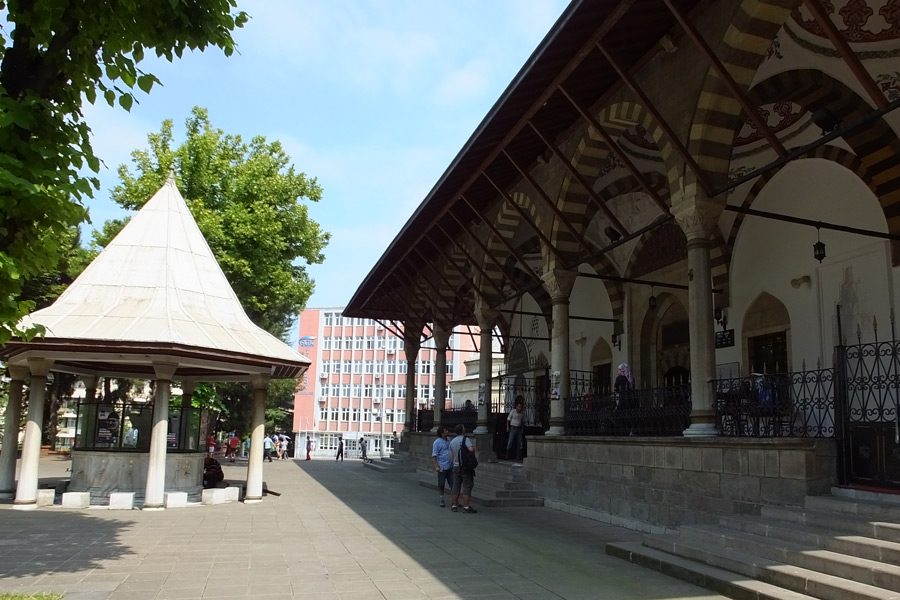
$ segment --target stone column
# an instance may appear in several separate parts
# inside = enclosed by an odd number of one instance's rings
[[[81,379],[85,387],[85,394],[84,403],[96,403],[96,390],[98,379],[98,375],[82,375]]]
[[[441,325],[436,323],[434,327],[433,336],[436,349],[435,374],[434,419],[434,425],[431,431],[437,433],[437,428],[441,425],[443,408],[445,407],[447,386],[447,363],[446,365],[448,343],[453,330],[452,326]]]
[[[480,331],[479,338],[479,381],[477,409],[478,413],[476,428],[473,434],[489,434],[489,422],[491,411],[491,401],[493,354],[492,350],[493,344],[492,332],[498,316],[498,311],[489,308],[480,296],[476,299],[474,312]]]
[[[263,442],[265,435],[265,408],[267,393],[268,377],[263,375],[254,375],[251,379],[251,385],[253,389],[253,396],[251,416],[251,438],[244,503],[251,503],[260,502],[262,498],[263,470]],[[301,439],[294,442],[300,443]]]
[[[148,460],[146,488],[143,509],[148,510],[160,510],[164,508],[165,502],[166,456],[169,423],[168,419],[171,382],[178,365],[173,363],[153,363],[156,377],[156,385],[153,412],[153,420]]]
[[[192,429],[189,417],[191,413],[193,392],[197,383],[192,380],[184,380],[181,382],[182,394],[179,442],[179,448],[183,450],[197,450],[199,446],[199,440],[193,438],[193,434],[197,434]]]
[[[691,399],[692,403],[691,424],[684,432],[684,436],[716,436],[714,401],[711,383],[715,373],[715,341],[710,259],[711,236],[722,209],[721,205],[698,195],[673,207],[675,218],[687,237],[688,265],[689,326],[691,381]]]
[[[558,269],[545,271],[542,277],[552,302],[551,361],[551,388],[550,421],[547,435],[562,435],[564,431],[564,404],[570,393],[569,338],[569,298],[577,278],[577,272]]]
[[[29,509],[36,508],[39,464],[41,442],[43,413],[46,390],[47,376],[53,361],[42,359],[28,359],[28,367],[31,375],[28,405],[28,412],[23,443],[21,465],[14,503],[16,508]]]
[[[405,395],[405,405],[406,417],[404,425],[404,431],[411,434],[414,430],[413,424],[416,410],[416,381],[417,377],[416,368],[416,362],[418,353],[420,348],[417,343],[414,347],[410,347],[409,341],[405,340],[405,347],[407,367]],[[410,439],[406,436],[404,436],[404,443]]]
[[[8,400],[4,420],[5,425],[0,454],[0,499],[12,499],[15,494],[15,472],[18,449],[18,436],[22,405],[24,381],[28,374],[28,369],[23,366],[10,366],[8,368],[11,379],[9,387]]]

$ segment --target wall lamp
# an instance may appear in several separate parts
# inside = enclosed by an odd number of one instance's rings
[[[717,306],[716,306],[714,310],[714,316],[716,323],[720,325],[723,331],[727,328],[727,309]]]
[[[826,248],[825,244],[821,242],[820,237],[820,232],[817,226],[817,242],[813,246],[813,252],[814,258],[818,260],[820,264],[826,256]]]
[[[617,350],[621,350],[621,337],[618,333],[613,333],[611,337],[611,342],[613,347],[614,346]]]

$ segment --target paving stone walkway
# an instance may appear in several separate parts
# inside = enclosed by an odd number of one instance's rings
[[[474,516],[439,508],[436,493],[419,485],[414,474],[381,474],[352,459],[339,463],[329,460],[266,462],[264,479],[271,492],[262,503],[247,505],[237,503],[160,511],[67,510],[57,507],[24,512],[0,504],[0,592],[65,591],[67,600],[130,600],[224,598],[335,600],[477,599],[482,600],[720,600],[724,597],[605,555],[606,542],[639,539],[639,533],[544,508],[482,509]],[[65,472],[66,461],[43,459],[41,476]],[[224,463],[227,478],[244,479],[247,465]]]

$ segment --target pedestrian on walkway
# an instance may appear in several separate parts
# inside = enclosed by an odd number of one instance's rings
[[[265,460],[267,459],[271,464],[272,460],[272,456],[271,456],[273,448],[273,443],[270,437],[265,437],[263,441],[263,446],[264,452],[263,459]]]
[[[365,438],[361,437],[359,442],[361,457],[364,463],[368,461],[367,454],[367,442]]]
[[[437,432],[437,439],[433,442],[432,457],[432,463],[438,475],[439,507],[445,507],[444,494],[445,483],[449,484],[452,491],[453,475],[453,463],[450,450],[449,431],[446,427],[439,426]]]
[[[508,441],[506,449],[506,459],[520,461],[522,458],[522,449],[524,438],[524,396],[518,395],[515,399],[514,406],[507,418],[506,427],[508,434]]]
[[[209,436],[207,444],[208,446],[208,453],[210,457],[214,456],[216,448],[216,439],[214,433]]]
[[[239,446],[239,437],[233,434],[228,441],[228,454],[230,458],[230,462],[234,463],[236,459],[238,444]]]
[[[464,424],[458,424],[455,429],[456,435],[450,443],[450,450],[452,459],[453,481],[451,492],[451,510],[456,513],[461,505],[463,512],[473,514],[478,512],[470,506],[471,492],[474,486],[474,470],[462,469],[460,462],[460,453],[466,451],[474,453],[475,449],[474,443],[465,434],[465,428]]]
[[[307,461],[311,460],[312,441],[311,440],[310,436],[307,436],[306,443],[306,459]]]
[[[338,446],[336,458],[336,461],[339,460],[343,463],[344,448],[344,444],[342,436],[339,436],[338,441]]]

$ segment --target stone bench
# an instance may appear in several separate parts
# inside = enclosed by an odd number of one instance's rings
[[[90,504],[90,493],[86,492],[67,492],[62,494],[62,504],[63,508],[76,508],[80,509],[89,508]]]

